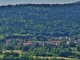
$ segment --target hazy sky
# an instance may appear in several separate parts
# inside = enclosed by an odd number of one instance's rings
[[[46,5],[46,3],[50,4],[59,3],[59,4],[66,3],[70,3],[80,1],[80,0],[0,0],[0,5],[12,4],[16,4],[27,3],[34,3],[32,4],[36,3],[37,4],[41,4],[45,3]]]

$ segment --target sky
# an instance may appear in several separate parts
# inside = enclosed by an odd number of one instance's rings
[[[55,3],[59,4],[70,3],[71,3],[75,2],[80,1],[80,0],[0,0],[0,5],[5,5],[10,4],[14,5],[12,4],[24,4],[28,3],[37,4],[57,4]]]

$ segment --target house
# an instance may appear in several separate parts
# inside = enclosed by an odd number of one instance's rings
[[[27,41],[23,43],[24,47],[26,45],[30,45],[35,44],[33,42]]]
[[[67,39],[66,44],[70,44],[70,41],[68,40]]]
[[[80,39],[78,39],[77,42],[80,43]]]
[[[73,38],[69,38],[70,41],[76,40]]]
[[[56,45],[60,44],[62,42],[60,41],[56,41]]]
[[[12,44],[14,42],[10,39],[8,39],[7,41],[6,39],[6,44]]]
[[[44,48],[44,45],[46,41],[39,41],[37,42],[40,46],[41,44]]]
[[[45,43],[49,44],[53,44],[57,45],[61,43],[61,41],[48,41]]]
[[[73,41],[76,45],[78,43],[77,40],[73,40]]]

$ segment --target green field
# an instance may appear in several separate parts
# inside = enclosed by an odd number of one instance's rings
[[[73,58],[61,57],[57,57],[51,56],[53,57],[48,57],[38,56],[38,58],[50,58],[48,59],[53,58],[61,59],[70,60],[79,60],[77,58]],[[32,57],[35,58],[36,58],[36,56]]]
[[[12,50],[12,51],[20,54],[23,53],[21,50]],[[2,53],[9,52],[11,52],[11,50],[3,50]]]
[[[41,56],[37,56],[39,58],[50,58],[48,59],[53,58],[61,59],[70,60],[79,60],[77,58],[73,58],[61,57],[53,57],[55,56],[47,57],[49,56],[45,57]],[[20,50],[12,50],[14,52],[18,53],[20,55],[23,53],[25,53]],[[3,49],[2,53],[9,52],[11,52],[11,50],[4,50]],[[0,57],[1,59],[4,55],[5,54],[0,54]],[[36,56],[32,56],[34,57],[32,58],[36,58]]]

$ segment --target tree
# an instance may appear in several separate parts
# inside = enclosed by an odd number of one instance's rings
[[[79,47],[78,45],[77,50],[80,51],[80,46]]]
[[[66,57],[70,57],[68,56],[72,55],[71,51],[65,49],[63,50],[58,54],[61,56]]]
[[[22,49],[22,51],[29,51],[29,46],[23,46]]]
[[[70,42],[69,46],[71,47],[75,47],[76,46],[74,42]]]
[[[4,48],[7,50],[14,50],[14,46],[12,45],[6,45]]]

